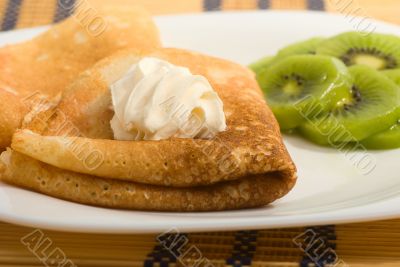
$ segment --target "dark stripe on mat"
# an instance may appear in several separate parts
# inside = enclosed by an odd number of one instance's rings
[[[324,0],[307,0],[307,8],[310,10],[316,10],[321,11],[325,10],[325,7]]]
[[[204,0],[203,3],[203,9],[206,11],[217,11],[221,10],[221,0]]]
[[[231,257],[226,260],[226,265],[237,267],[246,266],[250,266],[252,262],[253,257],[256,250],[256,244],[258,235],[258,231],[252,230],[250,231],[239,231],[235,233],[235,240],[233,249]]]
[[[258,8],[261,9],[269,9],[271,5],[270,0],[258,0]]]
[[[71,15],[74,11],[76,2],[75,0],[58,0],[53,20],[56,23],[65,19]]]
[[[182,234],[175,232],[163,234],[157,237],[157,243],[154,248],[152,252],[148,254],[146,259],[144,262],[144,267],[167,267],[171,265],[176,263],[182,252],[182,248],[188,243],[188,239],[186,234]]]
[[[335,251],[336,249],[336,234],[334,225],[329,225],[325,226],[321,226],[311,227],[306,228],[305,232],[299,236],[297,240],[293,241],[303,249],[304,253],[303,257],[300,263],[300,266],[303,267],[313,266],[322,267],[329,265],[336,264],[339,260],[337,255]]]
[[[22,4],[22,0],[9,0],[6,8],[2,24],[1,25],[1,30],[3,31],[12,30],[10,29],[16,28],[15,27],[17,23],[21,4]]]

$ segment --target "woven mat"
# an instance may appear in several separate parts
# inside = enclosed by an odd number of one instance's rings
[[[179,13],[228,10],[265,9],[291,9],[304,10],[304,9],[334,12],[349,16],[361,16],[380,19],[395,23],[400,23],[400,0],[288,0],[0,0],[0,29],[4,31],[19,28],[29,27],[53,23],[61,20],[67,17],[72,10],[66,10],[61,7],[70,6],[74,5],[77,7],[89,4],[92,5],[115,5],[128,6],[133,3],[142,5],[154,14],[172,14]]]
[[[0,222],[0,266],[61,266],[65,267],[80,266],[102,266],[106,267],[139,266],[151,267],[186,266],[274,266],[400,266],[400,219],[376,222],[330,226],[248,231],[188,234],[171,232],[160,235],[104,235],[63,233],[22,227]],[[143,5],[154,14],[178,13],[246,9],[299,9],[322,10],[350,15],[362,15],[400,24],[400,1],[396,0],[280,0],[114,0],[58,0],[0,0],[0,27],[2,31],[54,23],[68,17],[73,10],[68,11],[61,9],[62,3],[74,4],[78,8],[82,1],[94,5],[129,5],[133,3]]]
[[[179,266],[236,266],[337,266],[400,266],[400,220],[390,220],[377,222],[331,226],[249,231],[183,234],[172,231],[159,235],[118,235],[74,234],[40,230],[0,223],[0,266],[61,266],[67,267],[78,266],[82,267],[97,266],[112,267],[135,266],[156,267]],[[65,262],[58,265],[54,262]]]

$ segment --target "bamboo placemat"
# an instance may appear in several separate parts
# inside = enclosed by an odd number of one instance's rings
[[[287,0],[0,0],[0,16],[1,30],[10,30],[16,28],[23,28],[54,23],[66,18],[73,9],[65,11],[62,7],[75,5],[79,10],[79,6],[90,5],[113,5],[128,6],[134,4],[143,6],[155,15],[164,14],[190,13],[208,11],[238,10],[265,9],[289,9],[302,10],[307,9],[340,13],[349,17],[354,16],[361,16],[367,18],[374,18],[396,23],[400,23],[400,1],[396,0]]]
[[[168,235],[117,235],[83,234],[66,233],[27,228],[8,224],[0,223],[0,266],[62,266],[66,267],[75,266],[85,267],[98,266],[105,267],[162,266],[238,266],[338,266],[400,266],[400,220],[389,220],[376,222],[331,226],[250,231],[205,233],[179,234],[172,232]],[[55,264],[56,260],[51,262],[58,254],[58,263],[62,260],[66,263],[59,265]]]
[[[160,267],[175,266],[236,266],[341,266],[400,266],[400,219],[366,223],[268,230],[187,234],[170,232],[160,235],[108,235],[64,233],[17,226],[0,222],[0,266],[26,266],[61,266],[65,267],[80,266],[84,267],[99,266],[109,267],[130,266]],[[100,5],[117,5],[128,6],[132,4],[141,4],[154,14],[163,14],[211,11],[255,9],[309,9],[341,13],[348,16],[355,15],[380,19],[395,23],[400,23],[400,1],[395,0],[269,0],[108,0],[27,0],[0,0],[0,27],[2,31],[54,23],[68,17],[73,10],[64,11],[61,4],[75,5],[78,9],[81,4]]]

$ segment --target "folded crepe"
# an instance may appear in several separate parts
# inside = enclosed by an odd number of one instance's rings
[[[90,67],[101,59],[112,54],[121,49],[132,48],[147,51],[160,46],[158,31],[151,18],[144,10],[136,8],[124,9],[114,8],[103,12],[99,10],[97,16],[90,18],[87,14],[75,15],[45,32],[32,40],[18,44],[6,46],[0,49],[0,104],[0,151],[4,150],[6,146],[10,145],[13,132],[21,126],[22,118],[32,109],[34,105],[43,104],[43,98],[47,98],[47,102],[57,101],[57,98],[53,99],[84,70]]]
[[[152,53],[122,52],[105,59],[86,72],[67,88],[62,99],[57,107],[51,107],[35,116],[26,129],[17,131],[13,138],[12,148],[1,155],[3,181],[53,196],[86,204],[117,208],[174,211],[199,211],[247,208],[265,205],[287,194],[296,182],[296,169],[282,141],[278,125],[266,103],[252,73],[246,68],[231,62],[183,50],[173,49],[161,49]],[[113,113],[111,107],[110,85],[121,78],[131,66],[144,56],[156,57],[177,65],[189,68],[192,73],[205,76],[223,101],[228,130],[219,133],[212,139],[173,138],[157,141],[114,141],[110,123]]]

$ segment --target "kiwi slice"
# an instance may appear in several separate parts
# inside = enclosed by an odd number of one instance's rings
[[[392,69],[400,67],[400,38],[393,35],[373,33],[357,32],[346,32],[325,40],[319,44],[316,50],[316,54],[329,55],[339,58],[347,65],[365,65],[378,70]]]
[[[398,108],[400,104],[400,93],[397,85],[383,74],[367,66],[357,65],[349,68],[349,71],[353,77],[352,96],[351,100],[340,107],[333,109],[328,114],[319,114],[299,127],[299,132],[308,139],[316,143],[324,145],[332,145],[337,143],[359,141],[384,130],[395,124],[398,119]]]
[[[319,37],[316,37],[302,41],[294,43],[279,50],[277,54],[277,59],[282,59],[289,56],[296,55],[311,54],[315,54],[316,52],[317,46],[326,38]]]
[[[392,126],[387,130],[376,134],[369,137],[361,141],[361,144],[365,146],[366,148],[371,149],[389,149],[400,148],[400,120],[398,123]]]
[[[249,68],[253,70],[257,75],[260,71],[269,67],[273,64],[286,57],[294,55],[311,54],[315,54],[316,49],[317,45],[325,38],[319,37],[316,37],[309,39],[291,44],[279,50],[276,56],[267,56],[258,60],[253,63],[249,65]]]
[[[384,74],[393,81],[399,86],[400,86],[400,69],[393,69],[389,70],[385,70],[381,72]]]
[[[275,56],[267,56],[265,57],[260,59],[252,63],[248,66],[251,70],[257,74],[258,73],[263,69],[264,69],[270,66],[273,61],[274,57]]]
[[[389,149],[400,148],[400,118],[396,124],[390,127],[389,129],[371,136],[361,141],[364,146],[369,149]],[[394,69],[392,70],[386,70],[382,72],[399,86],[400,86],[400,74],[400,69]],[[400,111],[399,113],[399,119],[400,117]]]
[[[345,65],[339,60],[335,58],[327,56],[301,55],[296,55],[285,58],[259,73],[257,79],[264,93],[268,103],[276,117],[282,130],[288,130],[296,127],[302,123],[305,119],[319,109],[324,110],[334,109],[336,106],[350,98],[351,77]]]

